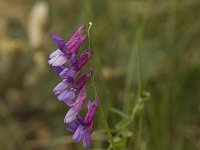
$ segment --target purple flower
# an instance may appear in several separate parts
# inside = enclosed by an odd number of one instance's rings
[[[60,66],[66,63],[71,57],[74,53],[76,54],[80,48],[83,44],[83,43],[87,38],[87,34],[83,34],[82,36],[82,32],[84,31],[85,27],[85,25],[81,25],[77,30],[72,36],[69,40],[69,41],[65,43],[64,39],[58,34],[52,34],[52,38],[55,42],[58,48],[56,51],[50,54],[48,63],[52,66]]]
[[[92,74],[92,71],[89,71],[87,72],[80,77],[80,79],[77,79],[79,80],[75,83],[74,88],[78,90],[82,89],[83,87],[87,82],[90,78]]]
[[[78,141],[82,140],[83,142],[83,146],[86,148],[88,148],[90,143],[91,143],[91,135],[94,128],[94,118],[97,108],[99,104],[99,101],[97,99],[92,102],[93,103],[89,102],[88,109],[85,119],[84,119],[79,115],[77,115],[77,118],[78,122],[74,121],[68,124],[67,130],[71,132],[74,132],[72,139],[78,142]]]
[[[74,100],[76,90],[72,88],[70,88],[70,84],[65,80],[64,80],[56,86],[53,91],[56,96],[57,94],[57,99],[60,101],[62,101],[66,103],[67,105],[71,105],[73,102],[73,98]]]
[[[63,48],[65,44],[65,42],[63,38],[58,34],[52,34],[52,38],[55,42],[59,50],[63,52]]]
[[[69,45],[73,43],[77,38],[77,37],[81,37],[80,36],[83,32],[86,27],[85,24],[82,24],[82,25],[78,27],[77,31],[73,34],[69,40],[65,45]]]
[[[70,105],[71,107],[71,108],[67,113],[64,119],[65,124],[66,123],[69,123],[75,120],[76,118],[76,116],[83,106],[84,102],[86,98],[86,94],[85,87],[83,87],[79,93],[79,94],[75,102]]]
[[[93,121],[97,108],[99,104],[99,101],[96,99],[92,102],[89,101],[88,103],[88,107],[87,105],[88,109],[84,122],[84,123],[88,124],[86,123],[91,123]]]
[[[64,52],[69,55],[72,55],[73,53],[77,53],[79,49],[83,44],[83,43],[87,38],[88,37],[87,34],[81,34],[83,33],[86,26],[84,24],[80,26],[77,30],[72,36],[69,40],[68,43],[67,41],[63,47]]]
[[[64,70],[59,73],[59,76],[63,79],[67,79],[71,78],[74,79],[76,74],[77,73],[75,69],[71,68],[65,68]]]
[[[90,71],[86,73],[74,84],[74,80],[76,72],[67,68],[66,68],[58,74],[62,77],[63,77],[64,80],[56,86],[53,90],[54,94],[57,95],[57,99],[64,102],[68,105],[70,106],[73,102],[73,100],[77,91],[81,90],[79,94],[80,96],[83,92],[84,86],[87,82],[91,76],[92,74],[92,72]]]
[[[87,50],[78,58],[80,59],[77,59],[75,54],[74,52],[74,56],[73,54],[70,61],[71,65],[70,63],[69,67],[67,67],[61,71],[60,71],[59,75],[62,79],[66,79],[71,78],[74,80],[77,75],[81,69],[87,62],[92,55],[92,51],[91,50]]]
[[[67,90],[67,89],[63,91],[60,95],[57,96],[57,98],[59,101],[63,101],[65,103],[70,106],[73,102],[74,97],[75,99],[75,94],[76,90],[72,88],[69,90]]]
[[[52,38],[55,42],[60,51],[61,51],[66,54],[70,54],[70,55],[74,53],[76,53],[83,43],[87,38],[87,34],[81,34],[83,33],[86,26],[84,24],[80,26],[77,30],[65,44],[65,42],[63,38],[58,34],[52,34]]]
[[[90,122],[92,123],[88,126],[85,126],[79,125],[74,134],[72,138],[74,141],[78,142],[82,140],[83,142],[83,144],[84,148],[88,148],[91,142],[91,135],[93,131],[94,127],[94,122]]]
[[[88,50],[84,51],[74,65],[74,66],[77,71],[81,69],[87,62],[92,55],[92,51],[91,50]]]
[[[83,34],[85,35],[81,35],[75,38],[74,38],[72,42],[68,44],[68,41],[63,48],[63,50],[64,50],[66,54],[71,55],[74,53],[77,53],[80,48],[83,44],[83,43],[87,38],[88,37],[87,34]]]

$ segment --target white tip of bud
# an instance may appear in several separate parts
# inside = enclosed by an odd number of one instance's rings
[[[89,22],[89,25],[92,26],[92,22]]]

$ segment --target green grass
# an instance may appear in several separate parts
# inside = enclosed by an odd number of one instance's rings
[[[0,22],[0,82],[0,132],[0,149],[42,149],[46,150],[61,149],[82,149],[82,143],[74,143],[71,139],[71,134],[66,132],[63,117],[67,111],[65,106],[57,102],[52,90],[59,80],[47,63],[49,53],[56,48],[49,34],[55,32],[69,38],[79,24],[93,22],[90,32],[91,49],[95,52],[85,69],[93,68],[96,88],[102,107],[96,116],[94,137],[90,149],[111,149],[110,141],[107,133],[111,132],[116,149],[155,150],[195,150],[200,149],[199,139],[200,133],[200,61],[200,19],[200,0],[181,1],[175,0],[164,1],[158,0],[128,0],[124,1],[116,0],[90,0],[78,1],[70,0],[46,1],[49,7],[48,18],[41,26],[39,30],[43,33],[42,44],[37,48],[33,48],[29,43],[27,27],[31,9],[36,2],[32,0],[26,1],[22,0],[19,7],[17,0],[0,2],[0,7],[2,11]],[[94,98],[95,94],[91,81],[87,91],[89,100]],[[106,131],[100,115],[103,111],[110,130]],[[83,47],[88,48],[87,43]]]

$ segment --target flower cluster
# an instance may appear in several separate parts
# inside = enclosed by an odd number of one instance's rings
[[[76,141],[82,140],[84,148],[88,148],[91,141],[91,134],[93,130],[94,126],[94,118],[99,102],[96,98],[94,101],[88,101],[87,106],[87,112],[85,117],[82,117],[79,113],[83,106],[86,99],[86,85],[88,81],[92,75],[92,70],[86,72],[81,75],[81,70],[86,63],[92,55],[92,50],[86,50],[78,57],[77,55],[81,46],[82,46],[84,42],[88,37],[88,35],[83,33],[86,27],[85,25],[81,25],[68,41],[66,43],[61,36],[57,34],[53,34],[52,37],[56,44],[58,48],[57,50],[50,54],[48,63],[52,66],[53,69],[56,73],[62,80],[53,90],[54,94],[56,95],[58,100],[63,102],[70,107],[63,121],[67,124],[67,131],[74,132],[72,139]]]

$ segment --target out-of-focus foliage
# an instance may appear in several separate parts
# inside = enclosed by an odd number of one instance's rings
[[[99,96],[110,127],[117,130],[126,129],[129,122],[123,114],[131,112],[136,99],[137,87],[137,66],[136,62],[137,36],[137,31],[142,28],[141,41],[142,83],[143,91],[151,92],[151,98],[145,103],[141,112],[142,118],[142,124],[141,141],[138,147],[142,150],[148,149],[153,150],[191,150],[200,149],[200,53],[200,0],[170,0],[166,1],[156,0],[145,0],[141,1],[135,0],[85,0],[81,1],[73,0],[51,0],[47,1],[23,0],[0,0],[0,7],[0,120],[0,149],[4,150],[9,149],[82,149],[81,144],[74,144],[66,130],[62,119],[67,111],[65,106],[57,101],[52,92],[59,80],[47,63],[49,54],[57,48],[51,38],[51,33],[59,33],[68,39],[78,25],[92,21],[91,40],[94,56],[89,63],[93,69]],[[132,136],[138,134],[138,119],[135,118],[130,128],[115,135],[115,140],[123,149],[124,143],[128,145],[127,149],[131,149],[139,142]],[[108,148],[107,136],[100,130],[104,128],[101,119],[97,115],[95,131],[91,148]],[[89,98],[94,98],[92,86],[88,90]]]

